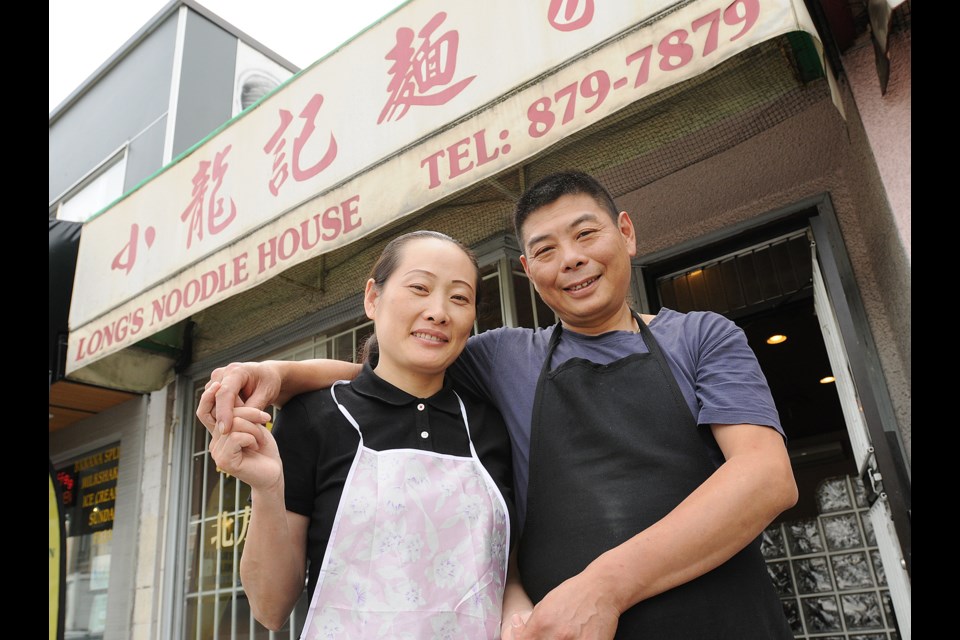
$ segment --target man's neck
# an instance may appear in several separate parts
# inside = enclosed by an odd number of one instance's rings
[[[584,335],[598,335],[614,331],[624,331],[635,332],[639,331],[639,326],[634,318],[632,310],[625,304],[615,315],[603,321],[587,325],[571,323],[565,320],[560,319],[564,330],[570,331]]]

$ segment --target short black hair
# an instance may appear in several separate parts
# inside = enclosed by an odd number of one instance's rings
[[[565,195],[585,194],[594,199],[599,206],[608,212],[615,223],[618,218],[619,212],[611,194],[597,179],[586,173],[576,170],[565,170],[545,176],[526,189],[515,205],[513,220],[516,237],[522,251],[524,250],[521,229],[526,219],[537,210],[553,203]]]

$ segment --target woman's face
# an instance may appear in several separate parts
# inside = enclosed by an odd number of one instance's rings
[[[374,320],[379,349],[378,376],[406,390],[410,384],[441,384],[444,371],[460,354],[472,330],[476,314],[477,272],[469,257],[456,244],[437,238],[417,238],[403,245],[397,267],[380,289],[369,280],[365,292],[365,309],[368,317]]]

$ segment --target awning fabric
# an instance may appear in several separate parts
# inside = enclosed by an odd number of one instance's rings
[[[64,360],[61,356],[60,341],[68,335],[68,322],[70,303],[73,289],[75,269],[82,227],[81,223],[61,220],[49,219],[49,367],[51,383],[63,376]]]
[[[85,224],[78,259],[66,367],[68,376],[96,369],[97,362],[234,295],[260,285],[299,263],[346,245],[520,163],[644,97],[698,75],[760,43],[798,31],[810,37],[826,70],[820,40],[803,0],[661,0],[641,3],[605,3],[594,0],[566,0],[545,4],[489,0],[479,14],[472,3],[451,5],[443,0],[421,0],[403,6],[233,120]]]

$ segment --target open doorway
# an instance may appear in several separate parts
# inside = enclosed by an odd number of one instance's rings
[[[877,542],[868,513],[870,508],[858,471],[836,384],[828,378],[833,372],[815,308],[810,243],[804,221],[795,218],[793,223],[725,241],[722,245],[700,248],[642,269],[651,314],[663,306],[680,311],[711,310],[727,316],[743,329],[769,383],[788,441],[788,447],[799,489],[798,504],[782,514],[762,535],[762,551],[796,638],[899,640],[900,636]]]
[[[812,297],[809,293],[800,299],[756,314],[744,316],[734,320],[744,331],[770,386],[788,442],[787,444],[800,492],[797,505],[781,515],[780,521],[811,517],[818,514],[817,489],[824,478],[845,475],[858,475],[831,367],[815,312]]]

